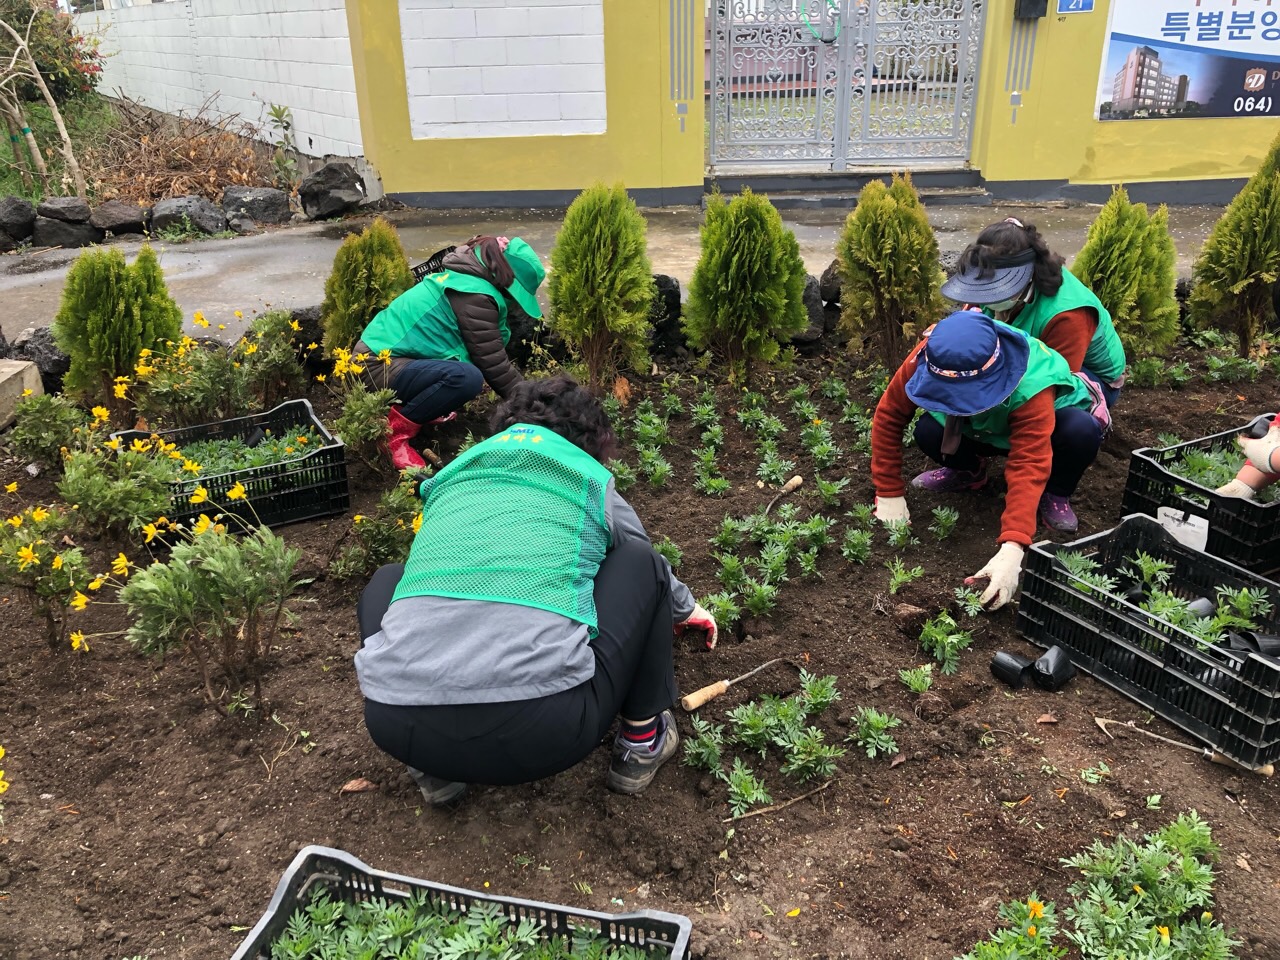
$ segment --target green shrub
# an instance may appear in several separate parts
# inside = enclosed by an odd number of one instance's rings
[[[1280,139],[1279,135],[1271,146],[1262,166],[1236,196],[1213,228],[1194,267],[1190,312],[1191,322],[1199,328],[1213,328],[1236,336],[1240,356],[1248,356],[1256,336],[1276,318],[1272,302],[1272,289],[1280,274]]]
[[[81,523],[91,531],[121,534],[135,532],[164,513],[170,507],[169,486],[173,471],[167,460],[150,451],[138,451],[126,448],[115,452],[103,445],[91,449],[71,453],[65,461],[64,476],[57,486],[59,496],[75,507]]]
[[[1117,187],[1090,228],[1085,245],[1071,267],[1072,273],[1094,292],[1111,314],[1116,329],[1130,357],[1164,353],[1175,341],[1179,332],[1179,310],[1175,295],[1176,277],[1176,253],[1168,226],[1168,209],[1163,205],[1151,216],[1145,204],[1132,204],[1123,187]]]
[[[356,542],[344,545],[330,565],[330,576],[340,580],[367,577],[384,564],[405,562],[420,522],[421,501],[417,495],[417,483],[400,483],[381,495],[375,514],[371,516],[355,516],[352,530]]]
[[[56,507],[35,506],[15,514],[0,525],[0,583],[14,587],[28,597],[35,611],[44,621],[47,641],[52,648],[67,640],[66,608],[70,606],[80,607],[87,598],[81,591],[87,588],[90,580],[84,555],[79,547],[68,547],[69,515]],[[75,649],[80,649],[83,638],[72,637]]]
[[[144,245],[133,265],[128,265],[119,249],[91,250],[81,254],[68,272],[59,311],[51,328],[56,342],[70,357],[70,367],[63,384],[68,392],[95,402],[102,398],[121,421],[128,408],[124,387],[126,379],[131,379],[143,350],[178,339],[181,334],[181,312],[169,294],[157,259],[149,245]]]
[[[386,439],[388,413],[396,397],[391,389],[371,390],[361,381],[353,380],[348,386],[343,397],[342,411],[334,425],[334,431],[342,440],[350,451],[375,470],[381,470],[384,464],[378,445]]]
[[[21,460],[35,463],[47,469],[61,469],[63,462],[63,450],[70,451],[82,449],[92,436],[90,415],[62,395],[40,394],[19,399],[15,406],[15,422],[7,438],[10,450]]]
[[[783,226],[782,219],[767,199],[746,189],[728,205],[718,193],[711,197],[701,232],[701,255],[689,287],[689,299],[682,322],[689,342],[698,350],[708,350],[729,364],[731,376],[750,376],[752,363],[772,361],[779,353],[779,341],[804,329],[808,320],[802,300],[807,275],[794,234]]]
[[[306,373],[300,361],[301,346],[294,335],[299,331],[299,326],[288,310],[271,310],[254,319],[244,338],[236,347],[243,370],[254,393],[255,410],[271,408],[286,400],[300,398],[307,384]]]
[[[141,652],[159,655],[184,644],[200,667],[206,700],[222,713],[227,713],[224,696],[251,709],[262,704],[260,681],[262,660],[269,647],[276,642],[287,601],[300,584],[293,575],[302,553],[262,526],[240,536],[204,518],[174,546],[167,562],[158,562],[138,570],[118,594],[135,621],[125,636]],[[244,689],[252,683],[252,702],[246,702]],[[215,694],[215,679],[222,690]]]
[[[646,222],[620,182],[610,188],[599,182],[583,191],[570,205],[552,251],[549,290],[551,308],[550,327],[584,360],[592,388],[599,390],[605,380],[624,362],[637,370],[648,370],[647,342],[651,332],[648,316],[655,292],[652,269],[646,250]]]
[[[908,176],[894,177],[891,187],[873,179],[862,191],[856,207],[848,216],[836,247],[841,279],[841,324],[856,352],[869,340],[875,357],[890,370],[898,368],[919,335],[945,308],[939,291],[943,275],[938,263],[938,245],[922,204]]]
[[[335,349],[351,349],[373,316],[413,284],[412,272],[397,233],[383,218],[376,218],[361,234],[348,235],[335,257],[332,271],[325,284],[325,296],[321,310],[325,352],[332,355]]]

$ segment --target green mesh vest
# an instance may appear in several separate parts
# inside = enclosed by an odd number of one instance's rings
[[[1126,366],[1125,354],[1109,312],[1093,292],[1065,268],[1062,286],[1057,294],[1047,298],[1040,293],[1015,316],[1013,325],[1033,337],[1039,338],[1052,319],[1061,313],[1083,307],[1093,308],[1098,314],[1098,326],[1087,350],[1083,365],[1106,384],[1114,384],[1124,374]]]
[[[1033,337],[1028,337],[1024,332],[995,321],[1003,330],[1025,337],[1029,341],[1028,367],[1011,396],[995,407],[978,415],[962,419],[961,433],[967,437],[1007,451],[1010,447],[1009,418],[1011,413],[1042,391],[1051,387],[1055,389],[1055,410],[1070,407],[1090,409],[1093,402],[1088,390],[1079,377],[1072,373],[1062,356]],[[929,415],[945,425],[946,415],[930,411]]]
[[[581,449],[545,427],[517,424],[469,449],[422,486],[423,518],[394,597],[435,596],[509,603],[548,610],[587,625],[592,638],[597,634],[597,615],[593,598],[594,578],[610,544],[605,505],[610,472]]]
[[[449,271],[430,275],[398,297],[376,315],[359,337],[374,355],[387,349],[394,358],[469,361],[469,354],[458,328],[458,321],[445,295],[447,290],[487,295],[496,301],[499,317],[499,325],[504,345],[509,341],[506,298],[499,289],[481,278]]]

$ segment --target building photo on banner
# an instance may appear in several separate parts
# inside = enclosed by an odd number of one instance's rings
[[[1100,120],[1280,116],[1280,1],[1264,0],[1112,0],[1097,97],[1096,117]]]

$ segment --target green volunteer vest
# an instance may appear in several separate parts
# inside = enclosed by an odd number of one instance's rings
[[[423,523],[413,542],[404,574],[393,597],[436,596],[515,604],[551,611],[588,626],[590,637],[597,634],[597,614],[593,598],[594,578],[610,545],[605,504],[610,471],[585,452],[546,427],[518,424],[477,444],[422,485]]]
[[[1063,269],[1063,285],[1055,296],[1047,297],[1037,292],[1035,298],[1020,311],[1011,324],[1034,338],[1040,338],[1051,320],[1060,313],[1084,307],[1092,308],[1098,312],[1098,326],[1087,350],[1083,365],[1104,383],[1111,384],[1119,380],[1125,371],[1126,363],[1124,350],[1108,311],[1094,293],[1067,270]]]
[[[497,304],[500,329],[504,346],[510,339],[505,296],[499,289],[481,278],[449,271],[428,276],[394,300],[374,317],[359,338],[375,354],[388,349],[392,357],[431,360],[469,360],[469,354],[458,328],[458,321],[445,295],[446,290],[483,294],[492,298]]]
[[[1055,389],[1055,409],[1074,407],[1089,410],[1093,402],[1091,395],[1079,377],[1072,373],[1062,356],[1033,337],[1029,337],[1023,332],[996,321],[997,326],[1026,337],[1030,346],[1027,369],[1011,396],[996,407],[962,421],[962,435],[1001,449],[1010,449],[1010,435],[1009,418],[1011,413],[1042,391],[1051,387]],[[946,414],[929,411],[930,415],[945,425]]]

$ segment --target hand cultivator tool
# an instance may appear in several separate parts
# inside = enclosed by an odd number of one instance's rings
[[[1198,753],[1207,758],[1214,763],[1268,777],[1274,776],[1274,765],[1269,763],[1255,769],[1244,766],[1225,756],[1210,749],[1168,738],[1140,728],[1132,721],[1125,722],[1094,716],[1095,723],[1108,737],[1114,739],[1107,725],[1116,725],[1130,731],[1180,748]]]
[[[786,658],[774,658],[750,671],[732,679],[719,681],[705,686],[682,698],[680,702],[683,709],[687,712],[692,712],[707,702],[726,692],[730,687],[743,681],[778,663],[792,662]]]

